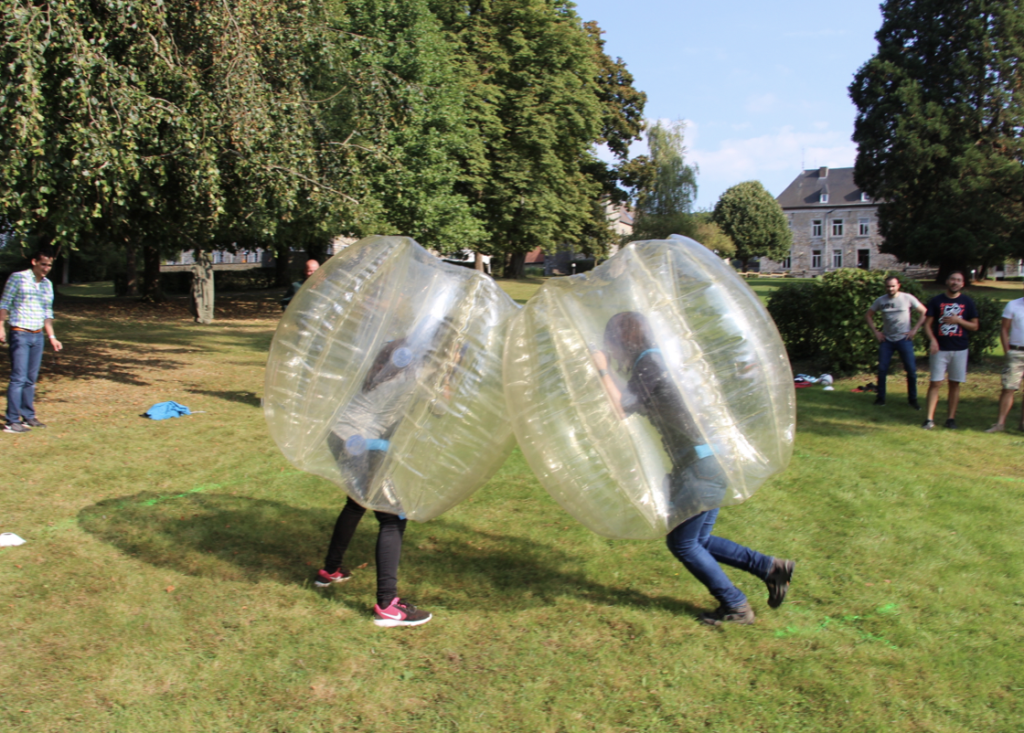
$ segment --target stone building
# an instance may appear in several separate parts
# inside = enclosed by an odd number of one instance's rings
[[[880,253],[879,247],[883,240],[878,229],[877,206],[853,181],[853,168],[822,168],[804,171],[776,198],[788,218],[793,241],[790,257],[780,262],[760,258],[761,273],[784,272],[803,277],[816,276],[835,269],[855,267],[874,270],[916,271],[920,268],[900,262],[895,256]]]

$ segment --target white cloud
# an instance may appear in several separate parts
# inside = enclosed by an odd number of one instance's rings
[[[724,190],[737,183],[748,180],[759,180],[776,196],[799,174],[802,162],[806,170],[822,166],[836,167],[852,167],[856,156],[856,147],[846,132],[830,131],[820,123],[813,123],[814,131],[799,131],[790,125],[771,133],[749,137],[735,137],[723,140],[707,148],[702,146],[701,129],[698,123],[692,120],[683,120],[687,162],[694,163],[699,167],[698,184],[698,207],[712,207]],[[629,156],[634,157],[649,152],[645,140],[632,144]],[[605,151],[599,151],[600,158],[611,162],[612,157]],[[667,124],[674,121],[663,119],[647,121],[652,125],[656,122]]]
[[[705,150],[695,145],[691,148],[689,157],[700,165],[702,174],[713,174],[717,177],[727,176],[738,181],[761,177],[764,173],[784,170],[798,172],[802,158],[807,167],[825,165],[836,167],[847,167],[852,165],[856,154],[856,147],[843,132],[798,132],[790,125],[775,133],[748,138],[723,140],[715,150]]]

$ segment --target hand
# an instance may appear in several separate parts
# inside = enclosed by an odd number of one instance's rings
[[[54,336],[49,337],[49,341],[52,347],[55,352],[60,352],[62,349],[62,345],[60,341],[55,338]]]
[[[876,331],[874,334],[875,337],[878,341],[880,343],[884,342],[885,338],[884,334],[881,332]]]
[[[4,325],[0,322],[0,343],[6,343],[6,329]]]
[[[939,318],[939,322],[943,324],[960,324],[964,323],[963,319],[957,316],[947,315],[949,316],[943,316]]]
[[[591,355],[595,365],[599,371],[608,369],[608,359],[605,353],[599,350],[594,350]]]

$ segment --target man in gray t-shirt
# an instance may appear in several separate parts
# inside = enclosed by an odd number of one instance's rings
[[[879,360],[876,405],[886,405],[886,376],[893,353],[898,352],[907,374],[908,403],[916,409],[920,409],[917,399],[916,359],[914,355],[913,340],[925,320],[926,308],[915,296],[900,292],[900,279],[892,275],[884,280],[887,294],[876,299],[865,314],[865,318],[879,344]],[[883,320],[882,332],[877,329],[874,318],[875,313],[881,313]],[[919,315],[916,324],[911,327],[912,315],[915,310]]]

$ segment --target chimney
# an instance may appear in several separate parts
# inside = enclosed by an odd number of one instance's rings
[[[828,172],[828,167],[826,166],[822,166],[819,170],[819,179],[822,179],[827,178]]]

